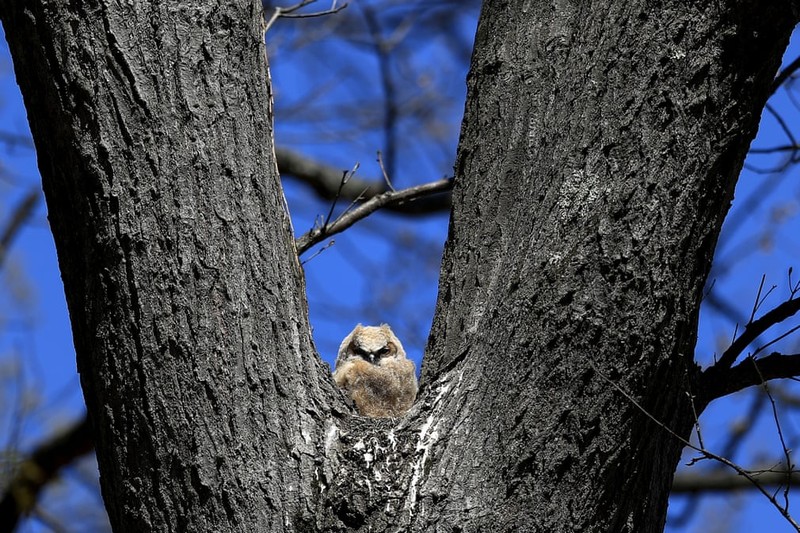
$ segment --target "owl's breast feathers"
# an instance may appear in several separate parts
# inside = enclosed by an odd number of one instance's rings
[[[351,357],[338,367],[333,376],[337,385],[349,392],[361,415],[375,417],[399,417],[409,410],[415,399],[417,391],[417,383],[414,363],[406,358],[393,357],[381,359],[374,364],[360,357]]]

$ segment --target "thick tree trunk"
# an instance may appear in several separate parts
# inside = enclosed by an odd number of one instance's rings
[[[423,368],[423,382],[436,385],[443,396],[429,426],[441,436],[426,460],[433,474],[419,481],[417,506],[426,510],[425,523],[457,525],[467,530],[641,532],[662,531],[671,481],[683,444],[670,431],[686,439],[695,416],[691,399],[698,374],[693,358],[699,304],[717,236],[732,197],[734,185],[796,17],[785,3],[696,3],[692,5],[635,1],[580,3],[486,2],[477,34],[457,165],[449,240],[446,247],[437,312]],[[643,410],[670,429],[661,429]]]
[[[271,107],[259,1],[138,2],[124,6],[106,2],[3,2],[2,15],[33,132],[69,307],[82,383],[95,432],[104,498],[115,531],[274,531],[295,529],[315,504],[312,492],[318,443],[323,442],[328,408],[337,402],[327,368],[315,354],[308,324],[304,283],[280,186],[272,145]]]
[[[100,1],[55,4],[44,0],[0,5],[36,143],[72,321],[82,380],[96,435],[104,496],[115,531],[659,531],[663,526],[668,490],[682,444],[648,417],[632,400],[678,435],[686,436],[694,418],[691,399],[698,372],[692,358],[699,300],[720,225],[780,57],[799,12],[780,2],[654,6],[651,2],[486,2],[479,25],[457,167],[454,205],[435,321],[425,359],[419,403],[402,421],[360,419],[344,404],[310,340],[303,283],[275,167],[259,2],[140,2],[124,7]]]

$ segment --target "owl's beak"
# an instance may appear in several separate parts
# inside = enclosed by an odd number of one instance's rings
[[[369,354],[369,358],[370,362],[374,364],[375,362],[375,354],[371,352]]]

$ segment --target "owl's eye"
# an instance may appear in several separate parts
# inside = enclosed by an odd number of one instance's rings
[[[359,356],[360,357],[364,358],[368,358],[369,354],[367,351],[357,346],[356,345],[353,349],[354,354]]]
[[[376,351],[378,352],[374,352],[379,356],[383,356],[385,355],[389,352],[389,348],[390,347],[386,346]]]

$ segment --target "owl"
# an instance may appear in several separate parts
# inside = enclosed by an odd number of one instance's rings
[[[402,416],[411,408],[417,393],[417,383],[414,363],[408,359],[402,345],[389,326],[385,324],[378,326],[363,326],[359,324],[341,343],[333,375],[335,383],[347,392],[355,404],[360,414],[364,416],[385,418]]]

